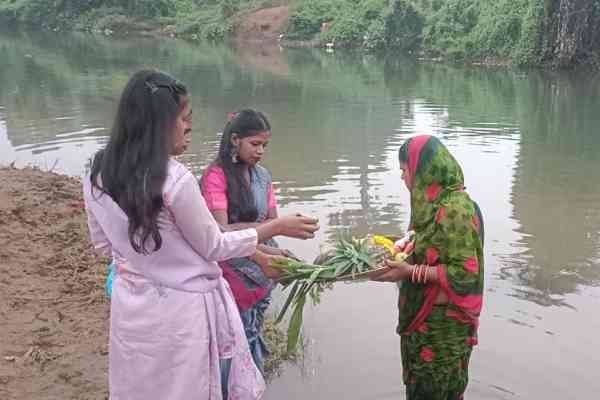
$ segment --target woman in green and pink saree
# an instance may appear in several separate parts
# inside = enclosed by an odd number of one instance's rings
[[[397,332],[401,337],[401,345],[403,376],[408,400],[462,400],[467,386],[469,360],[473,346],[477,344],[477,331],[484,285],[483,220],[478,206],[465,191],[463,174],[460,166],[444,145],[436,138],[429,136],[417,136],[405,142],[398,153],[404,181],[411,194],[411,214],[410,229],[416,232],[412,263],[388,261],[387,269],[372,280],[387,282],[399,282],[399,320]]]

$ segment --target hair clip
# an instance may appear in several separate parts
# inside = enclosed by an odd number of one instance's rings
[[[159,87],[153,82],[149,81],[145,81],[145,86],[149,88],[152,94],[154,94],[157,90],[158,92]]]

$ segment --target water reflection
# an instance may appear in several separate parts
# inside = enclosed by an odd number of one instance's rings
[[[600,177],[596,170],[600,163],[600,137],[598,133],[600,102],[598,98],[600,86],[570,75],[547,77],[537,74],[527,81],[522,103],[523,111],[521,140],[512,198],[514,206],[514,216],[520,223],[521,238],[519,242],[525,250],[509,264],[521,271],[513,276],[531,290],[522,290],[518,295],[544,305],[562,304],[562,295],[576,291],[579,285],[597,285],[600,279],[600,206],[598,192]]]
[[[287,62],[285,51],[277,44],[271,44],[263,45],[262,45],[236,47],[234,53],[235,60],[240,65],[246,68],[251,68],[256,70],[269,72],[275,75],[287,76],[289,73],[289,65]]]
[[[327,229],[332,233],[339,227],[354,226],[360,234],[377,229],[396,232],[406,221],[406,196],[402,197],[399,182],[385,171],[396,169],[394,151],[409,134],[427,132],[441,136],[445,141],[474,144],[484,163],[485,153],[505,155],[507,162],[494,168],[515,168],[514,182],[507,182],[514,208],[510,214],[518,224],[514,249],[503,254],[499,277],[513,280],[522,286],[512,294],[541,303],[561,304],[554,296],[575,291],[578,284],[594,284],[598,279],[599,215],[597,201],[598,173],[581,174],[594,170],[600,141],[594,130],[598,122],[598,79],[590,83],[575,76],[544,76],[538,73],[525,74],[508,70],[491,71],[440,65],[423,65],[404,60],[378,60],[374,57],[347,53],[328,54],[318,51],[288,51],[277,47],[232,49],[216,46],[197,47],[181,42],[140,40],[116,42],[85,35],[56,36],[32,33],[0,35],[0,54],[4,64],[0,72],[0,100],[4,108],[4,124],[9,127],[4,148],[20,163],[36,162],[43,167],[57,163],[58,170],[80,174],[86,158],[105,142],[118,94],[129,73],[149,62],[180,76],[190,86],[198,114],[191,154],[182,157],[198,175],[214,156],[226,113],[244,106],[256,107],[270,114],[274,128],[268,163],[274,167],[282,207],[309,202],[327,209]],[[506,151],[511,140],[518,140],[520,148],[512,154]],[[542,206],[544,213],[534,212]]]

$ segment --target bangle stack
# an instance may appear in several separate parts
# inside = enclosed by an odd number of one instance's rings
[[[423,284],[427,284],[427,283],[429,279],[429,267],[426,265],[414,265],[412,269],[411,277],[411,281],[414,283]]]

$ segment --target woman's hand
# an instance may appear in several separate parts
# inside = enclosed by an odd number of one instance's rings
[[[274,220],[277,224],[279,235],[301,239],[309,239],[314,238],[314,234],[319,228],[318,219],[304,216],[298,214],[294,215],[280,217]]]
[[[259,244],[278,235],[301,239],[309,239],[314,238],[314,234],[319,228],[318,223],[318,219],[307,217],[297,214],[269,220],[255,227]]]
[[[303,261],[301,258],[297,257],[294,253],[287,249],[281,249],[281,255],[288,258],[292,259],[296,261]]]
[[[268,278],[276,280],[281,276],[281,270],[273,266],[277,261],[285,260],[287,258],[280,255],[276,255],[268,254],[262,251],[257,251],[255,255],[251,259],[260,266],[264,273]]]
[[[295,255],[290,251],[286,249],[282,249],[265,245],[259,245],[258,250],[269,255],[281,256],[285,257],[290,258],[297,261],[303,261]]]
[[[411,273],[414,267],[411,265],[403,261],[398,262],[391,260],[385,260],[385,269],[378,271],[375,275],[371,275],[370,278],[372,281],[383,282],[397,282],[409,279]]]

